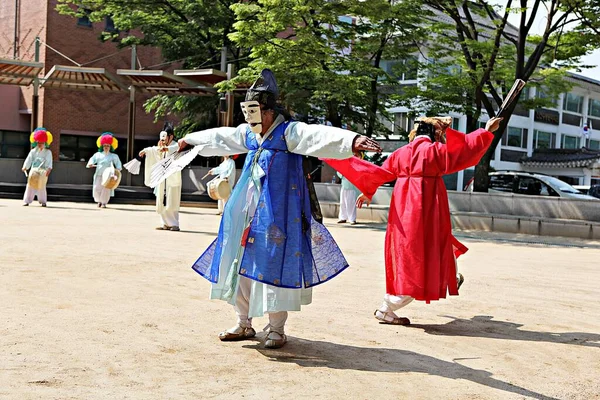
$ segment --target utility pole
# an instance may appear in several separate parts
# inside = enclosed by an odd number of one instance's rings
[[[127,160],[133,160],[135,157],[134,151],[135,129],[135,116],[136,112],[135,101],[135,87],[132,83],[129,89],[129,101],[128,124],[127,149]],[[131,69],[133,70],[137,69],[136,65],[137,57],[137,49],[134,43],[131,50]],[[127,185],[131,187],[132,178],[132,174],[127,174]]]
[[[234,100],[234,91],[228,91],[225,96],[226,98],[226,113],[225,124],[222,126],[226,126],[230,127],[233,126]],[[234,64],[229,63],[227,67],[227,79],[230,80],[235,76],[235,68]]]
[[[30,127],[32,132],[37,127],[39,115],[39,79],[36,75],[33,82],[32,110],[31,120]],[[35,42],[35,53],[34,60],[39,63],[40,53],[40,46],[41,42],[39,37],[36,37]]]
[[[18,59],[19,57],[19,44],[20,38],[19,38],[20,16],[20,7],[19,0],[15,0],[15,13],[14,34],[13,57],[13,59]]]

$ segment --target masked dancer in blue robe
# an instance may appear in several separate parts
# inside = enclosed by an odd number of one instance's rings
[[[291,120],[277,105],[278,89],[273,73],[266,68],[247,93],[245,102],[240,103],[247,123],[236,127],[223,127],[192,133],[179,140],[180,151],[189,146],[198,146],[200,156],[219,156],[248,153],[239,181],[225,207],[217,238],[193,265],[193,269],[212,283],[211,298],[224,300],[233,305],[237,316],[237,322],[234,327],[218,334],[221,341],[234,341],[252,338],[257,334],[252,327],[252,318],[268,313],[269,319],[268,332],[264,344],[266,348],[280,348],[287,342],[284,327],[289,311],[299,311],[302,306],[312,302],[312,287],[330,280],[349,266],[328,230],[311,216],[311,198],[306,176],[303,170],[303,156],[344,159],[351,157],[355,151],[382,151],[376,141],[347,130],[323,125],[311,125]]]

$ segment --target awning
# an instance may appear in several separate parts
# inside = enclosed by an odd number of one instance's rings
[[[536,149],[530,157],[525,158],[520,161],[521,164],[528,167],[563,168],[589,168],[600,162],[600,151],[586,148],[578,149]]]
[[[121,92],[127,90],[126,86],[119,81],[109,72],[102,68],[77,67],[67,66],[55,65],[46,75],[43,79],[44,81],[41,86],[45,88],[51,88],[83,90],[89,90],[115,92]]]
[[[8,84],[24,86],[30,85],[43,69],[44,63],[23,61],[14,59],[6,59],[0,58],[0,84]]]
[[[207,84],[212,86],[218,83],[227,79],[227,74],[223,71],[212,69],[198,69],[194,70],[175,70],[173,75],[193,81],[200,85],[205,85]]]
[[[140,92],[156,95],[156,94],[171,95],[211,95],[216,93],[216,89],[205,85],[200,85],[195,81],[186,77],[179,76],[160,70],[133,70],[119,69],[116,74],[123,77]]]

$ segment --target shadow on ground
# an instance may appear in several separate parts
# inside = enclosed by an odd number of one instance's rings
[[[452,319],[449,323],[426,325],[413,324],[408,327],[411,328],[422,329],[426,334],[445,336],[468,337],[476,337],[496,339],[524,341],[545,342],[561,344],[570,344],[600,348],[600,334],[579,332],[566,332],[558,333],[535,331],[519,330],[524,325],[516,323],[504,321],[495,321],[492,316],[475,316],[470,319],[461,319],[449,316],[443,316]]]
[[[493,378],[491,373],[484,370],[475,369],[464,366],[455,361],[451,362],[425,355],[405,350],[381,348],[358,347],[328,342],[291,338],[284,348],[276,350],[266,349],[260,344],[246,345],[242,347],[256,350],[264,356],[274,361],[288,363],[294,363],[302,367],[316,367],[349,370],[394,373],[405,373],[414,372],[454,379],[466,380],[492,388],[503,391],[545,400],[553,400],[554,398],[527,389],[522,387]],[[378,384],[376,379],[373,384]]]

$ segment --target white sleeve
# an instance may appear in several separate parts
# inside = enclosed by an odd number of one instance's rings
[[[53,164],[52,153],[49,149],[46,149],[45,158],[45,166],[47,169],[51,169],[53,168]]]
[[[227,165],[227,167],[225,173],[225,177],[229,179],[232,175],[235,169],[235,162],[231,159],[229,159]]]
[[[247,124],[242,124],[236,128],[230,127],[222,127],[205,130],[188,134],[183,138],[185,142],[193,146],[202,146],[198,154],[206,157],[211,156],[219,156],[239,154],[248,152],[245,142],[246,140],[246,132]]]
[[[96,159],[96,155],[99,153],[94,153],[94,154],[89,160],[86,166],[86,168],[89,168],[97,162]]]
[[[33,154],[34,150],[31,150],[25,160],[23,166],[23,168],[28,169],[30,169],[32,165],[33,158]]]
[[[286,142],[289,151],[294,153],[321,158],[346,159],[352,156],[352,145],[357,133],[339,128],[322,125],[311,124],[307,124],[300,122],[291,122],[288,126],[285,133]]]

